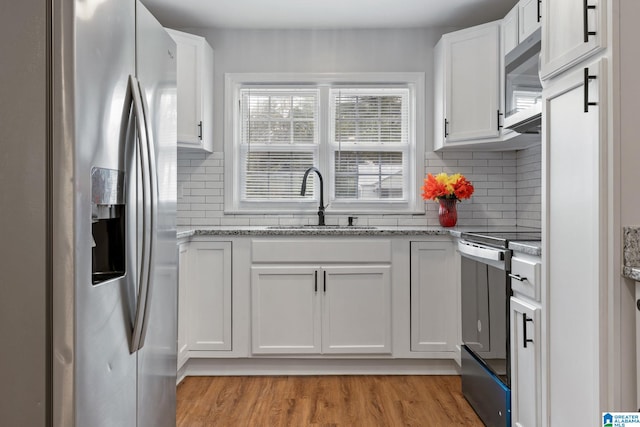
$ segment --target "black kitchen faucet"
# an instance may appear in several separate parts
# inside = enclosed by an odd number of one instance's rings
[[[319,178],[320,182],[320,203],[318,213],[318,226],[325,226],[325,221],[323,193],[323,178],[319,170],[315,167],[310,167],[305,171],[302,183],[300,195],[304,196],[306,192],[306,184],[308,176],[311,171],[316,172]]]

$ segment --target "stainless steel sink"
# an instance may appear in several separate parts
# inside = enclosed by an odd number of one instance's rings
[[[267,226],[266,229],[279,230],[373,230],[379,228],[375,226],[362,226],[354,225],[350,226],[346,225],[323,225],[325,226],[317,225],[280,225],[276,226]]]

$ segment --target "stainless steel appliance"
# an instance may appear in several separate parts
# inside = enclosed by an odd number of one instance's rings
[[[540,241],[540,232],[506,232],[462,233],[457,247],[461,257],[462,340],[462,392],[486,426],[511,426],[510,409],[510,385],[509,300],[511,292],[508,276],[510,269],[511,252],[509,248],[509,241]]]
[[[176,70],[174,42],[141,3],[134,0],[99,0],[75,1],[55,0],[20,4],[0,21],[17,47],[6,51],[5,61],[11,62],[28,55],[23,74],[2,75],[2,93],[12,93],[11,85],[23,87],[14,107],[4,102],[0,112],[15,122],[3,121],[3,134],[11,136],[3,147],[14,160],[2,164],[3,233],[19,227],[28,239],[14,243],[14,251],[22,255],[31,254],[20,269],[11,264],[20,263],[15,255],[3,252],[3,280],[0,298],[3,348],[0,393],[0,426],[109,427],[148,427],[175,426],[177,302],[176,197]],[[21,29],[8,21],[13,18],[29,28],[29,37],[19,37]],[[35,118],[13,112],[15,108],[33,111]],[[16,141],[18,127],[29,136]],[[30,125],[40,129],[29,133]]]
[[[505,112],[504,127],[520,133],[540,133],[542,106],[542,86],[539,76],[539,60],[541,45],[541,30],[539,27],[535,32],[521,42],[511,51],[505,57]]]

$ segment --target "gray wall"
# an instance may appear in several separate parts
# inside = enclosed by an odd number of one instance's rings
[[[536,219],[527,218],[528,214],[519,215],[517,201],[517,152],[482,152],[432,153],[433,93],[433,48],[442,34],[452,29],[421,29],[384,30],[266,30],[190,29],[184,31],[205,36],[214,51],[214,153],[209,155],[191,152],[179,152],[178,187],[178,225],[187,226],[228,225],[253,225],[306,223],[316,221],[316,214],[271,216],[261,215],[223,215],[224,184],[223,179],[224,157],[223,147],[224,99],[224,74],[246,72],[424,72],[426,77],[426,116],[417,124],[425,127],[426,140],[417,142],[424,145],[426,154],[424,173],[463,172],[476,185],[476,193],[471,199],[460,204],[459,225],[515,225],[520,217],[525,225],[539,226],[539,212]],[[374,225],[437,225],[437,203],[428,200],[426,215],[360,215],[358,223]],[[328,223],[345,223],[346,217],[328,216]],[[527,203],[526,210],[531,209],[531,203]]]
[[[0,70],[0,217],[0,233],[3,243],[0,247],[0,340],[0,426],[45,426],[47,412],[46,385],[47,374],[46,329],[47,315],[46,268],[47,238],[46,213],[47,131],[47,8],[47,1],[40,0],[14,3],[10,9],[4,6],[0,18],[0,51],[3,55]]]

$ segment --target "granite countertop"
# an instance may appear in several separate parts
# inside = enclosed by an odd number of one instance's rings
[[[627,278],[634,279],[632,280],[640,281],[640,227],[623,227],[623,260],[622,275]]]
[[[204,227],[182,227],[178,229],[177,239],[184,239],[196,236],[362,236],[375,237],[379,236],[440,235],[459,238],[463,232],[474,232],[478,233],[502,231],[511,232],[523,230],[530,231],[534,229],[520,227],[490,226],[467,226],[447,228],[436,226],[347,226],[328,225],[323,227],[303,225],[274,225],[270,226],[226,226]],[[515,251],[537,256],[541,256],[541,247],[539,242],[523,241],[513,241],[509,243],[509,248]]]
[[[541,242],[537,241],[509,241],[509,247],[512,251],[540,257],[542,254],[542,249]]]
[[[195,236],[312,236],[320,235],[325,236],[380,236],[423,235],[450,235],[449,229],[440,227],[418,226],[336,226],[329,225],[321,227],[304,225],[278,226],[273,226],[227,226],[178,229],[177,237],[180,239]]]

